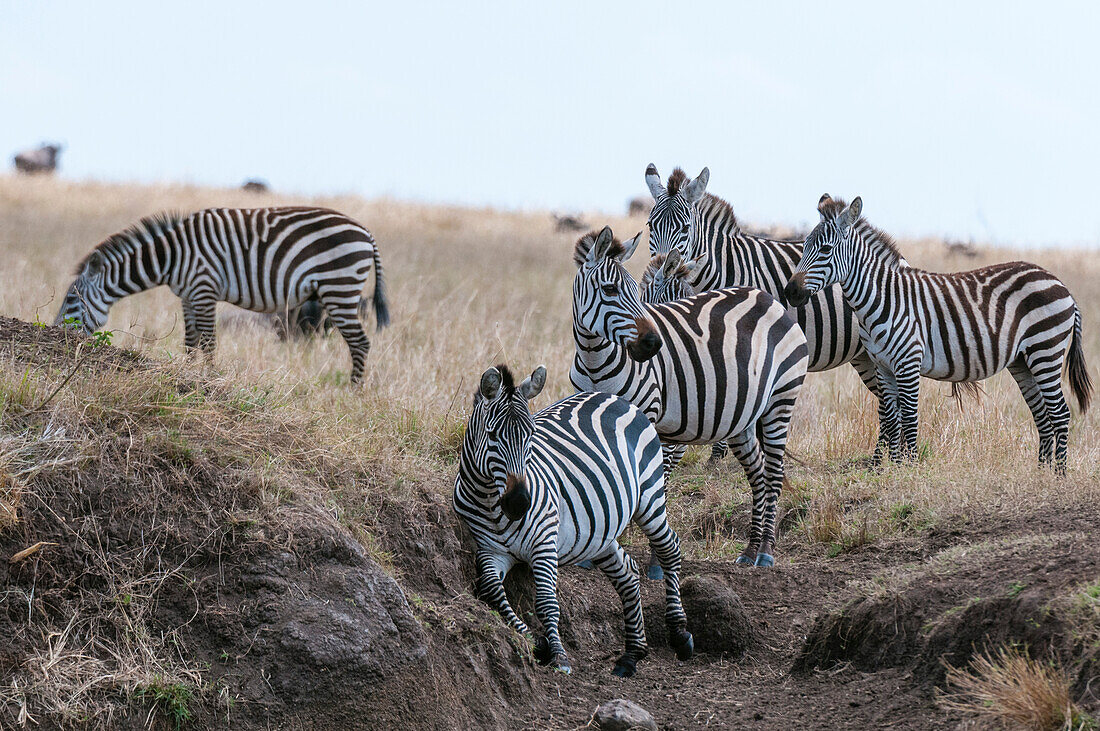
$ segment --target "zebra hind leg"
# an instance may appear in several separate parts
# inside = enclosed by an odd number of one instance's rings
[[[348,345],[352,361],[350,379],[351,383],[359,383],[362,377],[366,358],[369,352],[371,344],[369,339],[365,332],[358,315],[358,298],[353,302],[346,302],[341,299],[337,299],[336,295],[319,291],[320,298],[332,321],[343,337]]]
[[[1053,464],[1056,475],[1065,476],[1067,464],[1067,449],[1070,414],[1070,410],[1064,396],[1061,385],[1061,360],[1053,361],[1030,363],[1029,368],[1034,375],[1045,404],[1052,436],[1050,448],[1053,453]]]
[[[776,529],[777,507],[784,480],[784,459],[794,398],[781,402],[761,419],[761,449],[763,456],[766,490],[761,542],[755,563],[757,567],[770,567],[774,565],[774,547],[776,539]]]
[[[668,476],[682,459],[687,449],[686,445],[662,443],[662,447],[666,485]],[[653,581],[659,581],[664,578],[663,571],[659,558],[655,551],[651,550],[646,570],[646,578]]]
[[[1054,434],[1049,418],[1045,401],[1034,376],[1021,357],[1008,366],[1008,370],[1016,381],[1027,405],[1032,414],[1038,433],[1039,442],[1038,461],[1040,465],[1053,463],[1054,443]]]
[[[680,576],[682,558],[678,536],[668,523],[664,503],[663,496],[659,496],[641,513],[634,520],[647,536],[653,552],[657,557],[662,567],[666,588],[666,600],[665,619],[669,634],[669,641],[678,658],[683,661],[690,660],[694,652],[694,644],[692,635],[687,629],[687,619],[682,604],[680,589]]]
[[[751,566],[755,565],[763,534],[763,524],[765,503],[767,495],[764,467],[759,443],[754,434],[755,428],[751,428],[730,438],[728,443],[743,468],[752,490],[752,514],[749,539],[744,549],[734,563],[740,565]]]
[[[645,658],[648,652],[645,636],[640,593],[640,584],[636,565],[616,541],[604,554],[595,558],[595,565],[601,569],[612,583],[623,603],[626,641],[624,654],[616,661],[613,674],[620,677],[629,677],[635,674],[637,662]]]
[[[709,465],[715,466],[729,454],[730,449],[728,445],[724,440],[720,442],[717,442],[712,445],[711,455],[708,461]]]

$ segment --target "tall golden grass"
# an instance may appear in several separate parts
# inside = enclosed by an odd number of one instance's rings
[[[570,326],[571,250],[576,234],[555,233],[550,215],[422,205],[349,196],[310,199],[173,185],[134,186],[0,176],[0,314],[51,322],[77,261],[95,244],[143,216],[167,209],[188,211],[205,207],[316,203],[333,207],[359,220],[376,235],[387,273],[394,325],[375,335],[362,387],[347,386],[348,352],[339,336],[307,343],[281,343],[260,324],[221,329],[215,367],[223,377],[263,393],[281,408],[322,416],[325,440],[347,453],[382,461],[402,479],[448,489],[475,379],[486,366],[503,360],[522,371],[545,362],[550,375],[540,406],[571,392],[567,374],[573,349]],[[1100,496],[1100,442],[1096,412],[1074,416],[1071,427],[1068,477],[1060,480],[1036,465],[1037,439],[1031,417],[1013,381],[1005,372],[983,383],[983,397],[956,405],[946,384],[924,381],[921,400],[920,463],[871,473],[856,460],[871,453],[877,426],[876,407],[850,367],[810,375],[799,399],[790,445],[790,486],[783,503],[805,513],[793,544],[815,551],[845,550],[953,515],[1022,512],[1045,506],[1071,506]],[[1085,352],[1095,380],[1100,362],[1100,262],[1087,252],[1047,249],[1027,252],[982,248],[974,259],[950,252],[941,240],[901,241],[900,248],[913,265],[935,270],[960,270],[998,261],[1025,259],[1046,267],[1068,285],[1083,311]],[[107,327],[115,332],[114,343],[158,359],[177,359],[183,350],[179,301],[164,288],[126,299],[114,307]],[[747,499],[739,469],[706,467],[700,453],[690,456],[673,480],[673,520],[693,525],[699,512],[736,511]],[[644,219],[587,215],[594,225],[610,224],[623,237],[644,228]],[[687,548],[699,554],[724,554],[736,548],[709,540]],[[644,246],[629,267],[638,275],[646,262]]]

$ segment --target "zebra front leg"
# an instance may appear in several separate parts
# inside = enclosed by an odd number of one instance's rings
[[[879,441],[880,445],[884,443],[892,461],[897,462],[901,460],[902,437],[897,397],[897,386],[893,373],[879,365],[878,372],[878,381],[881,392],[879,403],[880,436]]]
[[[713,444],[712,446],[711,455],[707,463],[711,465],[716,465],[727,456],[730,450],[728,445],[724,440]]]
[[[595,565],[602,570],[612,583],[623,602],[625,631],[625,652],[615,663],[613,674],[620,677],[631,677],[636,671],[636,663],[648,655],[640,595],[640,584],[638,576],[633,569],[633,562],[618,543],[614,542],[606,552],[594,559]]]
[[[878,379],[876,366],[866,351],[861,351],[850,363],[857,372],[861,380],[877,401],[881,400],[881,392]],[[870,459],[870,467],[877,467],[881,464],[887,453],[888,445],[883,433],[884,432],[880,417],[879,429],[874,442],[875,446]]]
[[[512,557],[478,550],[476,557],[478,575],[475,587],[475,595],[488,604],[514,629],[524,635],[530,635],[529,627],[515,614],[508,600],[503,584],[504,578],[515,563]]]
[[[216,341],[216,301],[212,293],[204,290],[189,292],[182,300],[184,323],[184,347],[189,351],[201,350],[206,360],[212,364]]]
[[[901,456],[904,461],[915,462],[917,458],[917,445],[919,426],[919,415],[918,411],[920,379],[919,360],[914,364],[910,363],[895,374],[897,386],[898,410],[901,436],[899,440],[902,449]]]
[[[559,635],[559,621],[560,611],[556,594],[558,560],[556,543],[532,559],[531,565],[536,587],[536,597],[535,608],[545,634],[545,639],[536,641],[536,651],[546,659],[544,663],[566,674],[571,673],[571,668]]]
[[[752,491],[752,508],[749,540],[745,548],[734,563],[741,565],[752,566],[756,564],[757,556],[763,536],[763,519],[767,494],[763,463],[759,442],[755,437],[755,425],[739,434],[735,435],[728,440],[729,445],[742,466]]]

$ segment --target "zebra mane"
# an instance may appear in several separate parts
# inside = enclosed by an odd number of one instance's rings
[[[185,218],[182,213],[171,211],[166,211],[149,216],[144,217],[137,223],[132,225],[120,232],[113,234],[94,248],[77,264],[74,274],[79,275],[92,257],[99,253],[122,252],[133,252],[143,241],[147,237],[155,237],[173,228]]]
[[[600,232],[592,230],[581,236],[575,244],[574,255],[574,262],[577,267],[582,267],[587,261],[588,254],[599,235]],[[616,258],[625,252],[625,248],[618,238],[613,238],[612,243],[608,249],[607,256],[610,258]]]
[[[508,366],[502,363],[495,366],[502,376],[502,393],[505,398],[509,399],[514,395],[516,388],[513,374]]]
[[[896,264],[904,262],[904,258],[899,250],[895,241],[890,235],[870,224],[862,215],[854,225],[856,229],[864,240],[874,249],[884,252],[892,263]],[[819,210],[826,221],[835,221],[840,214],[847,208],[847,202],[842,199],[836,198],[819,203]]]
[[[728,231],[735,232],[740,230],[740,225],[736,218],[732,205],[724,199],[716,195],[707,192],[698,206],[707,218],[725,215],[727,218]]]
[[[667,185],[666,190],[669,197],[675,196],[681,189],[688,180],[687,175],[681,167],[676,167],[667,180]]]

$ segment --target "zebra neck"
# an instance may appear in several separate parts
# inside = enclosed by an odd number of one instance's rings
[[[107,275],[105,282],[105,293],[112,302],[169,282],[170,275],[177,261],[179,244],[173,245],[163,232],[152,238],[140,238],[132,234],[103,250],[103,254],[108,262]]]
[[[625,348],[600,336],[585,333],[574,327],[576,357],[575,364],[582,373],[591,383],[592,389],[622,395],[628,391],[631,384],[637,380],[639,364],[630,358]]]
[[[742,233],[731,206],[725,201],[708,193],[694,210],[694,231],[690,256],[694,258],[704,254],[705,258],[692,283],[696,293],[736,284],[726,281],[726,276],[731,272],[724,272],[722,262],[729,257],[729,251]]]
[[[897,284],[904,276],[907,270],[899,266],[898,261],[886,252],[877,250],[863,241],[858,241],[853,259],[846,275],[839,282],[844,298],[862,321],[866,321],[882,308],[882,299],[895,289]]]

